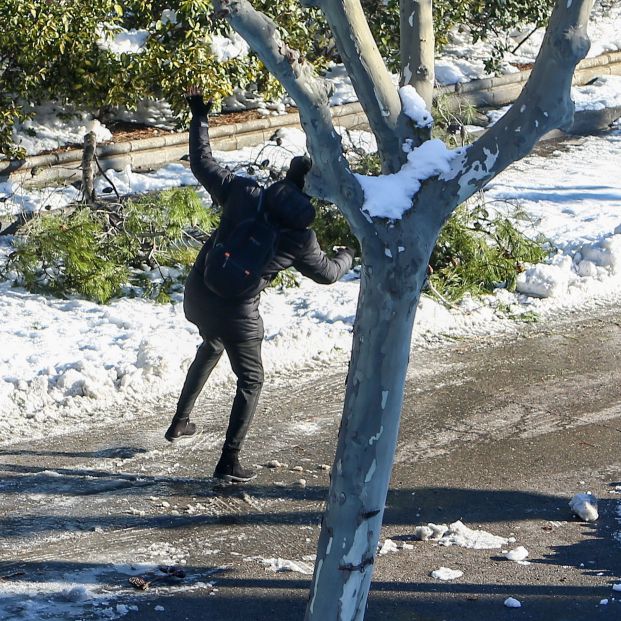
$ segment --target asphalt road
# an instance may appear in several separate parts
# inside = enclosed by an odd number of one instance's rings
[[[621,594],[611,587],[621,582],[621,313],[602,313],[599,317],[566,321],[553,327],[531,326],[519,338],[457,341],[440,349],[413,352],[399,443],[381,538],[394,540],[399,550],[378,556],[366,620],[479,621],[486,618],[539,621],[621,620]],[[0,448],[0,619],[158,619],[230,621],[302,620],[311,576],[297,571],[270,571],[271,558],[297,561],[297,570],[312,566],[322,506],[326,494],[344,387],[344,367],[312,375],[274,381],[265,389],[246,452],[247,462],[264,465],[275,459],[285,466],[260,469],[258,479],[245,486],[218,487],[210,478],[217,456],[229,403],[210,401],[207,392],[199,405],[200,438],[189,447],[170,447],[161,439],[171,413],[166,404],[123,425]],[[507,561],[500,550],[478,550],[414,540],[414,527],[429,523],[455,522],[510,538],[529,550],[528,565]],[[567,503],[575,493],[589,490],[599,498],[599,520],[587,524],[573,517]],[[172,564],[184,568],[184,578],[165,578],[161,572],[146,572],[140,563]],[[463,577],[442,582],[429,574],[442,566],[463,571]],[[144,592],[133,587],[127,580],[133,575],[158,579]],[[520,609],[503,606],[509,596],[521,601]]]

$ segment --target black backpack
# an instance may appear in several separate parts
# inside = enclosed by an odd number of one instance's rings
[[[239,222],[224,237],[220,229],[216,235],[213,246],[206,255],[204,271],[204,282],[209,289],[222,298],[242,298],[257,288],[265,268],[274,256],[278,244],[279,230],[269,222],[263,208],[264,191],[262,189],[256,212],[250,217]]]

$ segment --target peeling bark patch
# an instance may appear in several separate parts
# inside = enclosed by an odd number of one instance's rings
[[[383,432],[383,426],[381,426],[380,429],[377,434],[376,434],[369,439],[369,445],[371,446],[376,442],[378,441],[381,436]]]
[[[318,561],[315,575],[315,579],[313,589],[313,597],[310,603],[310,609],[311,615],[313,612],[314,605],[318,592],[317,585],[319,580],[319,576],[322,568],[323,563],[323,559]]]
[[[403,68],[403,78],[405,83],[410,83],[412,78],[412,72],[410,68],[409,64]]]
[[[368,537],[369,531],[367,523],[363,522],[356,530],[351,546],[348,552],[344,555],[340,564],[341,568],[357,566],[361,565],[364,554],[367,550],[368,546]]]
[[[354,565],[348,564],[339,566],[339,570],[349,572],[351,573],[356,572],[362,572],[369,566],[374,564],[374,557],[367,557],[363,559],[360,564]]]
[[[485,158],[483,161],[476,161],[472,163],[469,169],[466,169],[466,162],[465,164],[466,155],[464,155],[463,161],[461,175],[457,174],[458,178],[459,194],[459,204],[467,199],[481,185],[480,181],[489,176],[499,153],[498,147],[495,153],[486,148],[483,150]]]
[[[372,479],[374,475],[377,465],[376,460],[374,459],[368,472],[365,478],[365,484],[370,482]]]
[[[380,511],[381,510],[373,510],[375,511],[370,511],[363,514],[363,518],[366,520],[370,519],[379,515]]]

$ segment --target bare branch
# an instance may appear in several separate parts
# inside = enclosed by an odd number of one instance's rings
[[[392,173],[400,169],[405,160],[402,145],[406,139],[415,140],[412,123],[403,113],[400,98],[374,40],[359,0],[313,0],[313,4],[319,6],[325,15],[333,33],[338,48],[361,105],[365,112],[377,140],[383,172]]]
[[[359,208],[363,202],[362,189],[350,170],[342,149],[341,138],[335,130],[328,105],[329,85],[315,74],[312,66],[303,60],[298,52],[289,48],[283,40],[274,22],[264,14],[258,11],[246,0],[214,0],[214,6],[218,15],[226,19],[229,23],[248,43],[261,59],[270,73],[278,79],[298,106],[302,126],[306,133],[308,150],[315,165],[311,171],[311,182],[318,195],[338,205],[355,206],[344,214],[354,232],[367,224]]]
[[[434,68],[434,51],[435,39],[433,25],[432,0],[400,0],[400,52],[402,72],[401,79],[401,85],[412,85],[423,99],[428,109],[431,110],[435,75]]]
[[[537,60],[527,83],[522,92],[509,111],[477,141],[465,149],[463,155],[454,165],[454,178],[460,187],[456,190],[457,201],[453,207],[467,199],[513,162],[527,155],[539,139],[552,129],[570,127],[573,121],[574,105],[570,95],[573,75],[576,66],[587,54],[590,44],[587,33],[587,24],[593,0],[558,0],[551,17]]]

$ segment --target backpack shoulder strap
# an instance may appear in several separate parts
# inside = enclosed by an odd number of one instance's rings
[[[260,192],[259,199],[257,207],[257,213],[259,214],[263,213],[265,189],[261,187]]]

